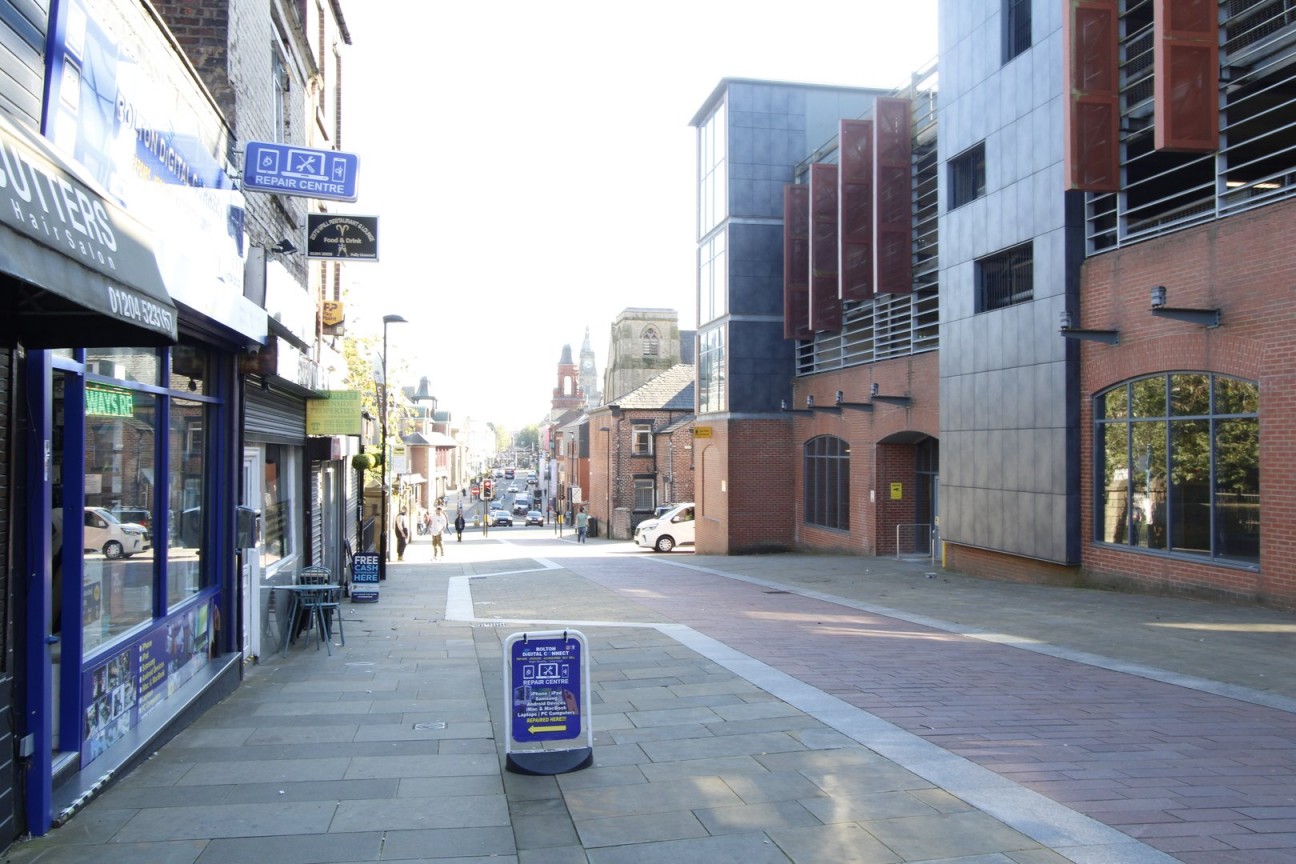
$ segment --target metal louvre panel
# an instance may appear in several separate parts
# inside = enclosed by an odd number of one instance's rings
[[[842,303],[838,293],[838,165],[818,163],[811,166],[810,195],[810,325],[815,331],[838,332],[841,328]]]
[[[840,296],[843,301],[867,300],[873,296],[873,210],[874,206],[872,180],[873,168],[873,123],[867,120],[841,120],[839,135],[840,161],[839,219],[841,235]]]
[[[1115,191],[1119,186],[1119,15],[1117,0],[1072,0],[1064,24],[1064,68],[1069,81],[1069,102],[1064,108],[1064,169],[1068,189],[1102,192]]]
[[[806,338],[811,334],[809,316],[810,269],[809,248],[809,187],[802,185],[785,185],[784,193],[784,339]]]

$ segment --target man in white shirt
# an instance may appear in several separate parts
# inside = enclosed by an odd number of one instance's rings
[[[432,539],[434,554],[434,558],[440,555],[444,556],[443,536],[448,527],[448,523],[442,507],[438,506],[430,522],[429,529]]]

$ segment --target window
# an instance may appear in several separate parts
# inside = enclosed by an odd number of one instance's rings
[[[656,328],[652,326],[648,326],[641,332],[641,344],[642,356],[656,358],[660,353],[660,346],[661,338],[659,333]]]
[[[168,503],[172,524],[168,539],[167,600],[169,609],[204,588],[199,551],[207,546],[203,543],[206,511],[203,506],[207,466],[203,444],[203,430],[209,425],[205,420],[205,404],[196,401],[172,399],[170,421],[171,428]]]
[[[722,316],[727,312],[727,278],[726,233],[722,230],[713,237],[699,246],[699,283],[698,288],[699,322],[706,323]]]
[[[288,96],[290,88],[290,81],[287,64],[278,45],[272,48],[272,92],[274,115],[273,133],[275,143],[286,143],[290,125],[288,105]]]
[[[698,130],[698,215],[699,235],[703,237],[727,217],[726,108],[723,102]]]
[[[633,427],[633,455],[640,456],[651,456],[653,451],[652,423],[636,423]]]
[[[832,436],[821,436],[808,440],[803,448],[805,482],[804,521],[808,524],[848,531],[850,522],[849,501],[850,449],[848,442]]]
[[[1031,300],[1033,296],[1033,256],[1031,243],[1027,243],[975,261],[977,297],[976,312],[982,312],[1004,308]]]
[[[723,326],[718,326],[702,332],[699,336],[698,359],[698,413],[717,412],[726,410],[725,375],[725,343]]]
[[[1003,24],[1002,41],[1003,48],[1002,63],[1007,63],[1031,47],[1031,0],[1003,0],[1002,13]]]
[[[655,490],[656,482],[653,476],[634,477],[634,512],[653,512],[656,502]]]
[[[980,142],[962,153],[952,158],[948,163],[949,175],[950,201],[948,206],[951,211],[985,195],[985,151],[984,142]]]
[[[1096,396],[1095,461],[1099,488],[1095,518],[1096,541],[1177,555],[1201,556],[1255,565],[1259,563],[1259,389],[1254,383],[1203,372],[1184,372],[1138,379]]]

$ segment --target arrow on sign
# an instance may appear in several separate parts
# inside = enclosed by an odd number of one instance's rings
[[[557,732],[566,731],[567,727],[565,723],[561,725],[543,726],[532,726],[528,727],[528,731],[532,733],[547,732]]]

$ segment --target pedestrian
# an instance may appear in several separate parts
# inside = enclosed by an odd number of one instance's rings
[[[457,542],[462,542],[462,534],[466,526],[466,523],[461,509],[457,514],[454,523],[454,527],[457,537]]]
[[[396,521],[395,528],[396,542],[398,557],[398,561],[403,561],[404,552],[409,540],[409,523],[407,511],[402,508],[399,512]]]
[[[575,524],[577,531],[578,542],[582,544],[586,542],[588,523],[588,515],[582,505],[578,510],[575,517]]]
[[[432,516],[430,512],[424,509],[422,516],[423,520],[423,533],[426,534],[430,533],[432,520]]]
[[[444,556],[443,535],[447,528],[447,520],[442,507],[438,506],[436,509],[435,515],[431,518],[428,530],[432,537],[433,548],[434,552],[434,558],[439,555]]]

